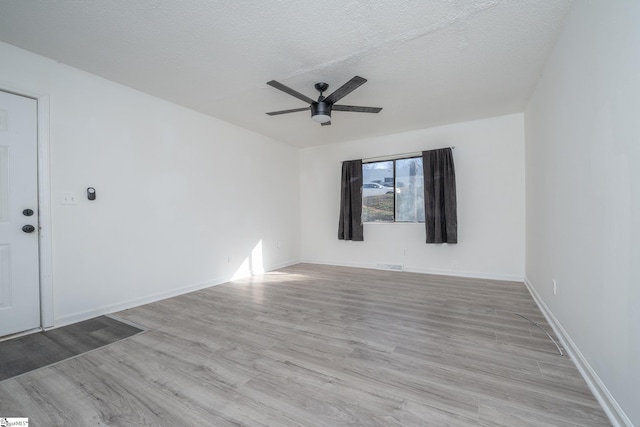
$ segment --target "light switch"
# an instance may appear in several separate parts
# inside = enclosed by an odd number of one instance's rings
[[[76,193],[74,192],[63,192],[62,195],[61,204],[64,205],[77,205],[78,201],[77,203],[78,198]]]

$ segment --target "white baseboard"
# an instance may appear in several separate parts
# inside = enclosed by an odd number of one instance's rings
[[[55,328],[90,319],[99,316],[113,313],[138,306],[195,291],[228,282],[228,279],[215,279],[206,282],[173,289],[117,303],[97,308],[92,309],[55,319]]]
[[[425,274],[429,274],[460,277],[506,281],[513,281],[522,283],[524,279],[522,276],[495,274],[478,272],[473,272],[457,270],[431,269],[404,265],[404,271]],[[349,267],[373,269],[379,269],[376,263],[347,263],[339,261],[334,261],[311,259],[304,259],[299,262],[314,264],[325,265],[329,265]]]
[[[311,259],[303,259],[299,262],[304,263],[322,265],[329,265],[347,267],[359,268],[376,269],[375,264],[355,263],[345,262],[331,261]]]
[[[405,271],[426,274],[444,275],[448,276],[472,278],[505,281],[510,281],[522,283],[524,278],[521,276],[498,274],[479,272],[474,272],[455,270],[426,269],[422,268],[416,268],[408,266],[405,266]]]
[[[290,266],[297,264],[301,262],[299,259],[295,259],[297,260],[292,260],[282,263],[271,266],[267,271],[271,271],[276,270]]]
[[[524,282],[534,300],[560,340],[592,392],[604,410],[612,424],[617,427],[633,427],[633,424],[612,395],[570,336],[537,292],[526,276]]]
[[[181,287],[117,303],[57,318],[56,318],[53,329],[70,324],[90,319],[99,316],[113,313],[142,305],[151,303],[172,297],[218,285],[231,281],[233,277],[224,277],[210,280],[206,282]],[[299,260],[292,260],[286,262],[271,266],[264,271],[266,272],[282,268],[299,263]]]

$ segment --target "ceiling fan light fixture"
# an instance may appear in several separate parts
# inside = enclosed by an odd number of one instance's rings
[[[322,101],[320,102],[315,102],[311,104],[311,119],[319,123],[328,123],[331,119],[331,109],[330,105]]]
[[[330,121],[331,119],[332,118],[328,115],[322,114],[318,114],[313,116],[312,115],[312,120],[313,120],[320,123],[325,123]]]

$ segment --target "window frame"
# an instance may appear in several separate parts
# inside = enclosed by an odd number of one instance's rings
[[[362,220],[362,224],[397,224],[395,223],[404,224],[424,224],[426,220],[416,221],[399,221],[396,219],[397,215],[396,208],[397,183],[396,164],[397,161],[413,159],[418,159],[422,160],[422,155],[411,155],[409,156],[397,157],[380,160],[362,161],[363,170],[365,165],[376,163],[392,162],[393,176],[393,221],[366,221]],[[362,211],[364,216],[364,195],[362,198]],[[424,182],[424,175],[423,177],[423,184]],[[363,171],[363,177],[364,175],[364,169]],[[364,189],[364,182],[363,187]]]

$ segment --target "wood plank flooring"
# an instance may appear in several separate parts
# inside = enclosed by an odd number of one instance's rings
[[[594,426],[611,425],[569,358],[561,355],[544,333],[512,312],[527,316],[552,332],[522,283],[300,264],[259,276],[226,284],[120,312],[117,316],[145,327],[148,331],[81,356],[0,383],[0,416],[28,416],[33,426],[153,425],[158,426],[440,426]]]

